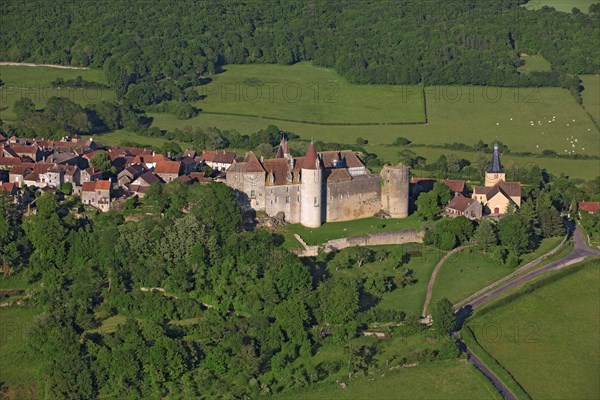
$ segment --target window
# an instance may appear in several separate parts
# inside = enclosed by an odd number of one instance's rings
[[[319,206],[318,197],[314,197],[314,206],[317,207]]]
[[[251,190],[251,195],[250,195],[253,200],[256,196],[255,195],[255,190]]]
[[[285,201],[287,205],[288,204],[290,203],[290,198],[291,197],[287,196]]]

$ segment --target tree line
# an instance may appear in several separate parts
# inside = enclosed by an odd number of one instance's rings
[[[318,65],[334,68],[351,82],[397,84],[467,84],[509,86],[562,86],[577,91],[578,79],[572,75],[600,72],[600,63],[595,55],[600,43],[598,7],[591,6],[589,13],[562,13],[546,7],[534,12],[519,6],[526,0],[489,0],[412,2],[407,0],[392,3],[347,1],[343,0],[316,3],[309,0],[295,0],[291,2],[213,2],[180,1],[175,5],[167,1],[148,2],[140,0],[124,3],[115,0],[103,2],[92,8],[66,1],[5,1],[0,6],[0,22],[5,29],[0,41],[0,60],[52,63],[105,69],[109,83],[115,88],[118,98],[126,98],[135,103],[148,105],[171,99],[184,100],[197,95],[192,88],[226,64],[247,63],[268,63],[291,64],[308,59]],[[520,75],[517,69],[522,62],[519,56],[521,52],[542,54],[552,64],[552,71]]]

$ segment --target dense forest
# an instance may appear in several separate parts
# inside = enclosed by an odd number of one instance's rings
[[[172,98],[183,100],[191,94],[184,90],[200,82],[202,77],[217,72],[222,65],[233,63],[270,63],[291,64],[308,59],[318,65],[332,67],[352,82],[400,84],[481,84],[505,86],[536,85],[573,87],[572,74],[600,72],[600,62],[595,55],[600,45],[600,29],[598,7],[591,7],[590,13],[561,13],[547,7],[535,12],[518,6],[526,0],[410,1],[319,1],[305,0],[265,1],[155,1],[104,1],[93,5],[63,0],[59,1],[4,1],[0,6],[2,33],[0,40],[0,60],[40,62],[105,69],[109,81],[122,97],[130,90],[134,98],[145,97],[155,99]],[[520,52],[542,54],[552,64],[552,71],[519,75]]]

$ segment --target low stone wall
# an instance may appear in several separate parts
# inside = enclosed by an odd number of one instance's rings
[[[307,245],[300,236],[294,235],[299,242],[303,245],[304,250],[293,250],[294,253],[301,257],[317,256],[319,249],[327,253],[332,251],[341,250],[345,248],[357,246],[392,245],[415,242],[422,243],[426,228],[420,230],[412,229],[400,231],[394,231],[373,233],[362,236],[349,237],[331,240],[321,245]]]
[[[421,243],[425,234],[425,229],[421,230],[411,229],[409,230],[372,233],[364,236],[342,238],[328,241],[323,246],[323,251],[328,252],[339,250],[350,247],[359,246],[392,245],[414,242]]]

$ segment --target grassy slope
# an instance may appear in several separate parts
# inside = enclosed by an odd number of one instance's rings
[[[518,69],[520,73],[526,73],[538,71],[551,71],[551,66],[550,62],[540,55],[521,55],[521,59],[525,61],[525,64]]]
[[[12,121],[15,117],[12,108],[15,101],[22,97],[28,97],[32,99],[38,108],[42,108],[50,97],[55,96],[67,97],[79,104],[84,105],[101,101],[115,101],[115,95],[113,90],[101,89],[74,89],[70,88],[56,89],[50,87],[50,82],[60,77],[66,80],[81,76],[84,80],[102,83],[106,83],[105,71],[99,70],[70,70],[46,67],[0,66],[0,78],[5,82],[0,91],[0,119]]]
[[[400,310],[412,313],[420,313],[425,298],[427,285],[434,267],[439,260],[445,253],[439,250],[420,244],[407,244],[401,245],[411,255],[409,263],[405,264],[405,267],[413,270],[417,281],[414,285],[401,288],[397,288],[393,291],[383,295],[381,300],[376,306],[385,309],[389,309]],[[402,273],[402,269],[394,270],[394,266],[389,259],[381,262],[377,261],[366,264],[360,268],[356,266],[349,269],[338,270],[338,271],[331,270],[330,273],[345,276],[358,278],[377,274],[395,276]],[[392,250],[394,246],[383,246],[388,250]],[[378,247],[370,247],[375,250]]]
[[[218,112],[242,114],[252,116],[262,116],[320,123],[347,123],[424,122],[425,118],[421,90],[417,87],[411,87],[387,85],[357,85],[349,83],[333,70],[313,66],[309,63],[301,63],[291,66],[269,65],[228,65],[225,72],[213,76],[213,83],[198,88],[201,94],[208,96],[195,105],[207,112]]]
[[[596,262],[590,261],[585,268],[489,312],[480,316],[475,315],[469,323],[481,345],[502,365],[508,370],[533,398],[559,399],[564,398],[597,398],[600,388],[600,319],[600,290],[598,284],[600,280],[600,271]]]
[[[582,75],[580,77],[583,83],[584,89],[582,93],[583,99],[583,105],[586,110],[595,118],[596,122],[600,124],[600,75]]]
[[[514,269],[497,265],[488,257],[484,255],[478,250],[474,250],[470,252],[464,251],[460,252],[450,257],[438,273],[432,296],[432,304],[443,297],[448,298],[451,302],[456,303],[490,284],[514,271]],[[544,239],[541,245],[534,253],[528,254],[520,265],[524,265],[528,262],[542,255],[558,245],[563,238],[551,238],[549,239]]]
[[[571,10],[575,7],[579,8],[580,12],[587,13],[590,5],[596,3],[598,0],[536,0],[534,1],[530,0],[529,3],[523,6],[529,9],[536,10],[541,8],[544,6],[554,7],[558,11],[566,12],[571,13]]]
[[[294,234],[298,234],[308,245],[322,244],[329,240],[345,237],[362,236],[371,233],[390,231],[397,231],[422,227],[424,223],[420,222],[414,213],[408,217],[401,219],[382,219],[373,217],[360,219],[351,221],[325,223],[319,228],[307,228],[299,224],[286,225],[282,230]]]
[[[499,398],[489,382],[485,381],[473,367],[469,365],[463,360],[453,360],[430,364],[422,365],[412,368],[400,369],[362,378],[349,382],[347,389],[343,390],[335,383],[326,383],[298,391],[280,394],[272,398],[278,399],[325,399],[329,400],[340,399],[383,399],[482,399]]]
[[[37,367],[32,363],[30,357],[27,353],[27,348],[25,338],[27,332],[34,323],[35,316],[39,314],[40,310],[33,308],[14,306],[12,307],[0,308],[0,382],[4,382],[8,386],[9,390],[15,397],[24,399],[33,398],[36,392],[35,375]]]

